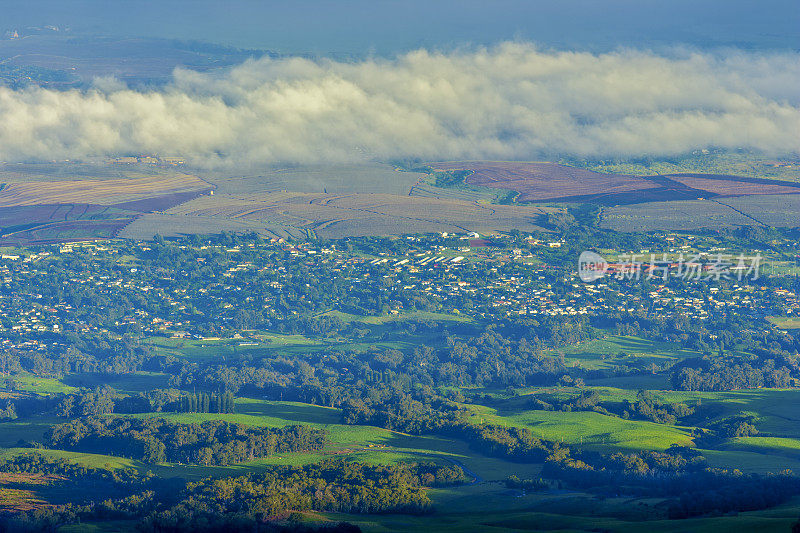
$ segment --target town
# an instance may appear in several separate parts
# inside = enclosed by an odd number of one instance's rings
[[[334,317],[340,314],[390,316],[418,312],[433,312],[472,318],[579,315],[597,318],[621,315],[670,317],[681,316],[694,321],[737,315],[765,320],[769,316],[799,316],[800,301],[790,285],[780,286],[781,278],[767,275],[756,281],[732,279],[686,281],[656,278],[631,279],[613,273],[591,284],[580,281],[574,264],[564,258],[568,244],[561,241],[541,242],[529,236],[495,236],[488,240],[476,235],[435,235],[387,239],[388,249],[374,239],[350,239],[341,243],[287,242],[283,240],[227,236],[229,243],[187,239],[157,244],[116,240],[52,245],[5,251],[0,259],[0,334],[4,348],[43,348],[67,332],[87,332],[119,336],[136,330],[140,335],[196,338],[231,336],[254,328],[254,321],[266,324],[301,315]],[[693,242],[694,235],[667,239],[664,254],[691,248],[674,240]],[[792,251],[798,244],[788,238],[782,247]]]

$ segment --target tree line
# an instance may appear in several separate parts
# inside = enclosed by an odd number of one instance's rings
[[[326,431],[299,425],[276,428],[255,427],[221,421],[211,421],[189,424],[176,423],[158,417],[144,418],[120,417],[85,417],[49,427],[46,433],[44,444],[51,448],[117,455],[152,463],[169,462],[206,465],[223,465],[245,462],[279,453],[321,450],[326,442]]]

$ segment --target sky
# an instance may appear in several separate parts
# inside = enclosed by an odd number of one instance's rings
[[[0,26],[12,27],[47,24],[72,27],[73,31],[122,36],[139,36],[200,40],[247,48],[268,49],[286,53],[313,53],[327,55],[392,55],[418,48],[451,49],[465,44],[490,45],[514,39],[560,49],[582,49],[600,52],[620,47],[659,48],[681,44],[703,48],[734,47],[745,49],[800,49],[800,2],[792,0],[379,0],[4,0]]]
[[[158,2],[143,0],[95,1],[5,0],[2,24],[67,24],[76,32],[202,40],[243,47],[265,48],[289,53],[314,52],[313,59],[297,57],[251,60],[230,70],[205,74],[178,69],[166,87],[132,90],[115,79],[97,79],[90,90],[0,89],[0,161],[74,159],[131,154],[180,155],[199,167],[399,159],[533,159],[569,156],[593,158],[677,155],[706,148],[745,149],[780,157],[800,157],[800,65],[798,1],[704,1],[592,0],[459,2],[453,0],[403,1],[322,0],[209,2],[205,0]]]

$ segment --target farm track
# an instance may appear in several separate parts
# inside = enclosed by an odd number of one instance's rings
[[[740,214],[748,218],[765,227],[769,227],[769,225],[746,213],[730,205],[714,199],[710,199],[708,200],[723,206],[727,207]]]
[[[417,217],[413,217],[402,215],[392,214],[373,210],[362,208],[348,207],[344,207],[330,204],[331,201],[339,199],[344,199],[351,195],[346,196],[334,197],[326,200],[323,205],[331,208],[345,210],[349,211],[364,212],[381,216],[391,217],[414,221],[438,224],[447,225],[469,232],[470,230],[453,222]]]

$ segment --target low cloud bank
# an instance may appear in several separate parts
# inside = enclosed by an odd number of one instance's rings
[[[800,53],[766,55],[731,51],[717,54],[678,52],[669,57],[636,50],[597,55],[573,52],[544,52],[529,44],[509,43],[494,48],[441,54],[420,50],[392,60],[373,59],[355,63],[293,59],[249,61],[223,74],[205,74],[178,69],[170,86],[149,92],[132,91],[113,80],[98,80],[92,90],[63,92],[33,88],[15,91],[0,87],[0,161],[75,159],[124,154],[178,155],[202,167],[283,162],[314,163],[400,158],[443,159],[527,159],[559,155],[586,157],[666,156],[709,147],[758,150],[777,157],[800,154]]]

